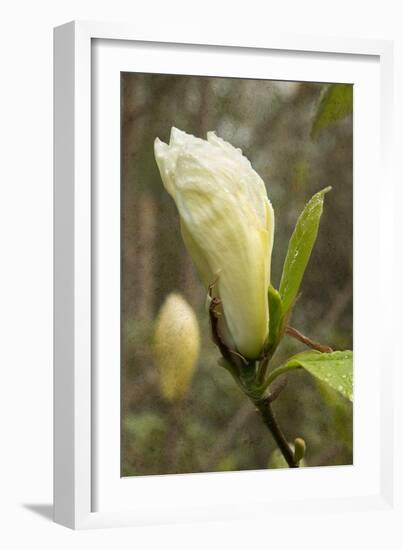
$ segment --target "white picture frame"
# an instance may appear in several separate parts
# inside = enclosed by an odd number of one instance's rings
[[[386,326],[373,328],[364,306],[367,294],[372,292],[373,310],[387,312],[391,307],[385,290],[375,293],[373,288],[388,289],[394,285],[393,270],[380,267],[393,265],[395,243],[391,214],[394,207],[394,192],[391,175],[393,102],[392,43],[387,41],[280,35],[258,38],[253,42],[236,37],[228,43],[206,35],[204,42],[182,35],[154,37],[131,26],[105,23],[72,22],[55,29],[54,49],[55,101],[55,250],[54,505],[55,521],[74,529],[262,516],[272,513],[298,513],[302,503],[311,514],[344,510],[395,513],[394,440],[392,417],[396,413],[393,400],[393,371],[395,358],[392,345],[380,356],[381,344],[388,338]],[[163,72],[161,54],[166,49],[171,70],[190,74],[192,63],[198,63],[197,74],[208,74],[214,58],[219,75],[232,54],[254,60],[249,73],[255,76],[262,56],[269,56],[275,67],[277,57],[290,61],[289,79],[311,79],[320,72],[323,81],[348,81],[363,87],[362,102],[355,104],[358,120],[378,105],[365,127],[358,127],[354,137],[355,182],[368,182],[366,192],[360,183],[354,201],[360,200],[354,255],[360,258],[354,277],[363,280],[355,295],[355,307],[362,322],[357,326],[359,359],[355,377],[359,397],[354,422],[362,427],[368,418],[373,429],[355,432],[354,466],[347,469],[309,468],[296,474],[290,471],[153,476],[133,479],[123,487],[116,467],[119,449],[117,434],[118,419],[117,394],[119,370],[109,377],[98,363],[99,355],[110,354],[114,358],[113,343],[99,349],[99,331],[113,333],[113,325],[104,325],[103,320],[117,323],[115,302],[105,303],[102,298],[104,281],[96,275],[116,258],[116,233],[118,194],[115,187],[102,186],[107,192],[98,193],[96,179],[106,172],[117,173],[113,163],[119,153],[118,142],[102,165],[93,151],[112,144],[102,140],[116,131],[116,116],[99,119],[97,110],[114,100],[113,77],[121,70]],[[106,215],[112,220],[110,235],[106,240],[99,219]],[[228,76],[245,75],[236,63],[227,65]],[[111,417],[105,418],[99,405],[110,398]],[[106,276],[118,292],[117,272],[112,269]],[[259,488],[269,475],[271,491],[263,496]],[[377,177],[387,181],[379,201]],[[359,343],[367,339],[374,343],[370,354]],[[98,85],[103,89],[102,97],[94,100]],[[210,60],[203,70],[203,57],[207,51]],[[161,502],[157,505],[152,497],[158,490]],[[364,363],[372,377],[362,376]],[[371,264],[375,265],[370,273],[364,269]],[[142,56],[132,48],[141,47]],[[370,223],[376,210],[376,223]],[[360,162],[368,154],[368,163]],[[310,62],[300,68],[302,60]],[[214,486],[219,488],[213,498]]]

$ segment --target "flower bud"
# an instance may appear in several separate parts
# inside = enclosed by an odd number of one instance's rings
[[[173,401],[183,398],[187,391],[198,360],[200,345],[199,327],[197,319],[192,308],[180,294],[171,293],[165,300],[159,311],[156,321],[153,344],[153,353],[158,370],[161,391],[166,400]]]
[[[220,299],[223,311],[219,324],[220,335],[228,347],[251,359],[259,357],[267,340],[269,323],[268,294],[271,256],[274,230],[274,212],[268,199],[264,183],[243,153],[211,132],[207,133],[207,140],[202,140],[172,127],[169,145],[156,138],[154,147],[156,159],[165,188],[175,201],[179,213],[182,236],[206,289],[213,284],[213,294]]]
[[[267,467],[269,469],[280,469],[289,467],[285,459],[280,450],[277,448],[271,453]],[[307,464],[305,460],[303,455],[299,454],[301,451],[305,453],[305,443],[303,439],[297,438],[294,445],[289,443],[290,446],[294,453],[294,458],[296,463],[298,463],[299,467],[307,467]],[[299,447],[302,442],[303,448]]]
[[[296,463],[298,463],[304,458],[306,450],[306,444],[304,439],[300,438],[296,438],[294,442],[294,459]]]

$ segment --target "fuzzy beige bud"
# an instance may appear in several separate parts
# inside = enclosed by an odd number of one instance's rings
[[[175,401],[183,398],[186,394],[196,367],[200,348],[200,338],[198,322],[193,309],[179,293],[171,293],[165,300],[161,307],[156,320],[153,345],[153,353],[158,370],[160,387],[163,395],[168,401]]]

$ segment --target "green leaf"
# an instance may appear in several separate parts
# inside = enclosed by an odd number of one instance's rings
[[[321,131],[333,123],[345,117],[353,111],[353,84],[330,84],[326,89],[321,99],[312,124],[311,131],[311,138],[314,139],[319,135]]]
[[[330,425],[338,440],[343,443],[350,453],[352,451],[353,435],[352,403],[343,398],[342,395],[325,383],[318,379],[316,379],[317,387],[320,395],[325,405],[330,409],[331,413]]]
[[[282,274],[279,291],[282,301],[283,312],[287,313],[290,307],[292,307],[297,296],[302,279],[312,251],[317,236],[319,224],[323,209],[324,195],[332,188],[328,187],[314,195],[305,207],[298,220],[290,240]]]
[[[278,291],[274,287],[270,286],[268,291],[269,311],[269,346],[275,346],[278,342],[283,316],[283,310],[281,297]]]
[[[321,381],[325,383],[349,400],[353,401],[353,352],[348,350],[346,351],[337,351],[329,353],[323,353],[316,351],[309,351],[298,354],[287,361],[283,368],[285,373],[285,369],[302,368]]]

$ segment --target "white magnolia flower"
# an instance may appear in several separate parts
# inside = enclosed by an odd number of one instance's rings
[[[241,151],[211,132],[207,133],[207,140],[202,140],[172,127],[169,145],[156,138],[154,147],[156,159],[165,188],[175,201],[180,217],[182,235],[186,246],[206,287],[214,283],[214,294],[222,301],[223,317],[219,326],[220,332],[228,347],[235,349],[245,357],[256,358],[260,355],[268,335],[269,312],[268,307],[268,293],[271,255],[274,230],[274,213],[263,182]]]

